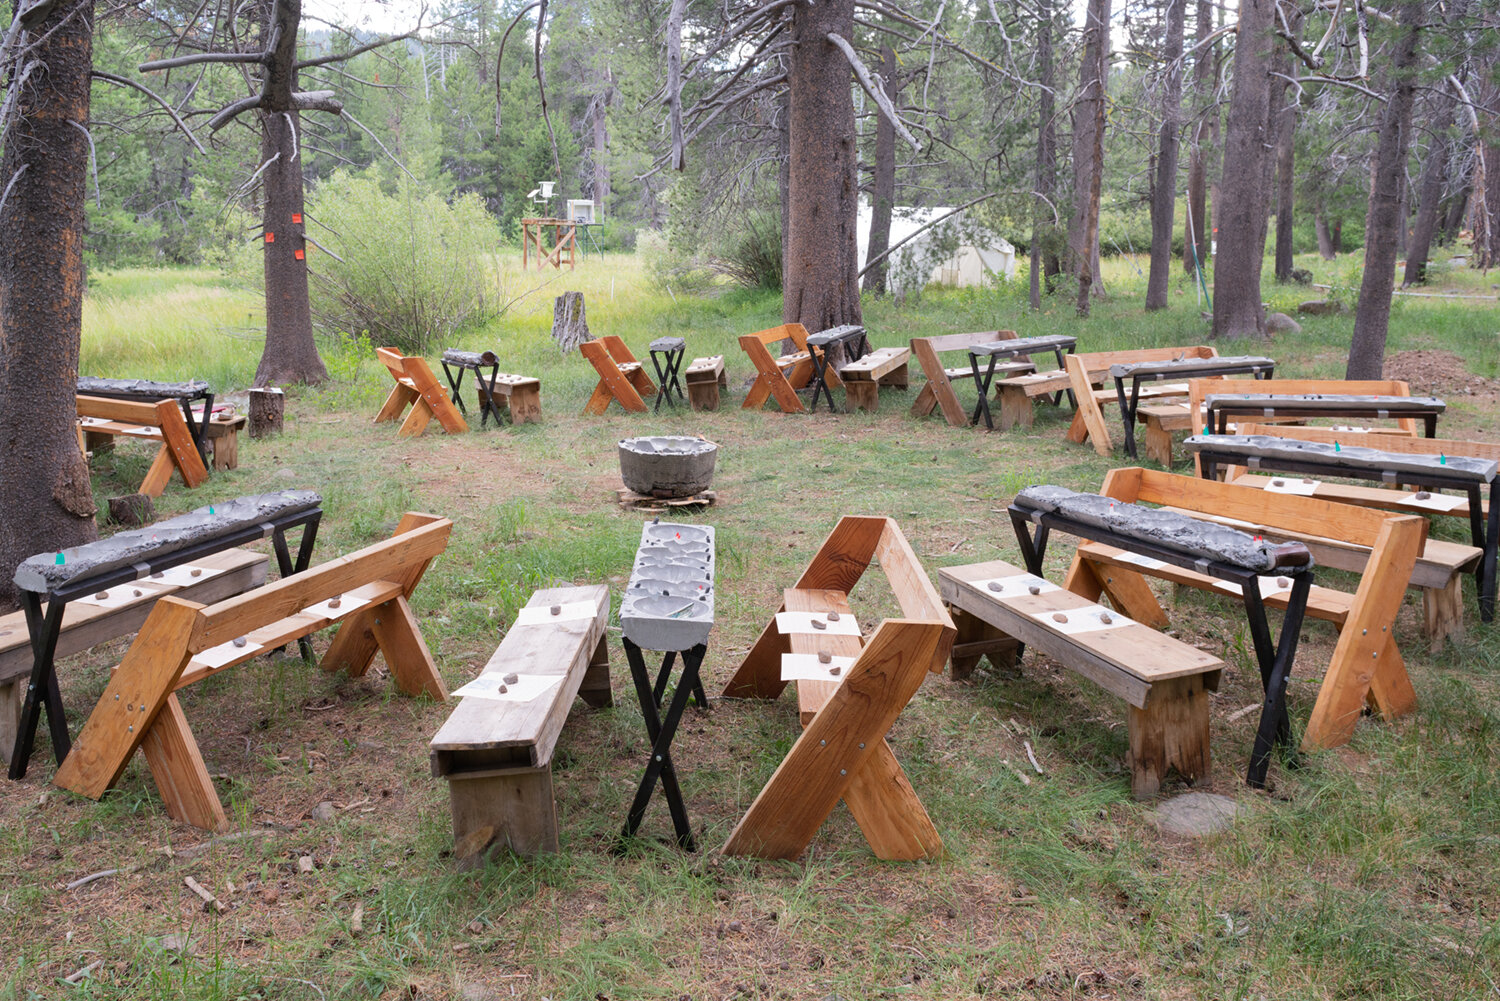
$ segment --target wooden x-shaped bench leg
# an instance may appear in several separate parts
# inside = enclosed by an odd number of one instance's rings
[[[595,369],[599,376],[599,381],[584,409],[585,413],[598,416],[605,412],[611,400],[618,401],[623,408],[632,412],[647,412],[649,408],[645,404],[632,377],[627,377],[602,343],[598,341],[588,341],[579,345],[579,350]]]
[[[807,725],[798,740],[732,833],[724,853],[791,859],[800,856],[841,798],[847,803],[873,849],[881,858],[910,859],[942,853],[941,840],[883,738],[920,686],[944,633],[942,623],[890,619],[881,624],[832,696]]]
[[[758,374],[742,405],[743,409],[758,410],[770,397],[774,396],[781,410],[788,413],[804,412],[805,408],[793,387],[763,343],[751,334],[740,338],[741,346],[757,370]],[[798,370],[805,366],[809,375],[811,366],[809,361],[794,366],[793,376],[798,375]]]

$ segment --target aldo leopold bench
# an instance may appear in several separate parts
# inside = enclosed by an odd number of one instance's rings
[[[1409,485],[1423,488],[1406,497],[1406,508],[1421,507],[1440,511],[1449,506],[1446,498],[1431,495],[1430,488],[1445,487],[1462,491],[1466,496],[1473,544],[1484,553],[1476,577],[1482,620],[1493,620],[1496,585],[1497,538],[1500,534],[1500,465],[1494,459],[1388,451],[1354,445],[1259,435],[1214,435],[1193,436],[1184,443],[1197,454],[1205,479],[1216,479],[1220,467],[1243,466],[1253,470],[1275,470],[1288,473],[1372,480],[1391,486]],[[1487,487],[1489,496],[1487,519],[1483,495]]]
[[[1212,481],[1136,467],[1116,469],[1106,475],[1100,494],[1117,502],[1155,505],[1205,521],[1215,521],[1264,539],[1303,543],[1316,558],[1321,551],[1362,575],[1353,594],[1320,584],[1309,587],[1305,615],[1331,623],[1339,634],[1304,735],[1303,747],[1332,747],[1347,742],[1367,701],[1388,720],[1410,711],[1416,701],[1394,633],[1396,618],[1428,527],[1422,518],[1361,509],[1288,494],[1266,494]],[[1079,544],[1064,586],[1091,599],[1105,593],[1116,607],[1139,621],[1166,629],[1168,619],[1142,575],[1287,610],[1294,595],[1291,577],[1262,577],[1258,590],[1249,590],[1199,570],[1143,556],[1126,547],[1087,540]],[[1337,524],[1345,550],[1329,552],[1330,546],[1311,541]],[[1258,659],[1270,645],[1269,633],[1252,634]],[[1364,554],[1357,566],[1350,561],[1357,549]]]
[[[540,589],[534,592],[477,678],[452,694],[461,700],[429,744],[432,774],[448,780],[456,856],[461,869],[480,867],[491,848],[506,848],[522,856],[558,851],[558,827],[551,772],[552,753],[576,695],[596,709],[612,704],[605,628],[609,609],[609,591],[605,585]]]
[[[656,394],[656,387],[624,342],[616,335],[607,335],[599,339],[582,342],[578,349],[599,375],[599,381],[584,408],[584,413],[596,416],[604,414],[612,400],[617,402],[627,411],[641,413],[648,412],[642,397]]]
[[[207,481],[209,473],[191,426],[171,399],[151,402],[80,395],[76,397],[80,449],[97,448],[99,442],[118,436],[157,442],[160,447],[137,492],[150,497],[160,496],[176,470],[188,488],[195,488]]]
[[[266,580],[265,559],[235,547],[270,535],[283,579],[308,567],[321,515],[321,498],[311,491],[295,490],[237,498],[60,552],[38,554],[20,563],[13,579],[23,608],[29,647],[6,643],[0,656],[0,687],[30,671],[16,724],[8,777],[18,779],[25,775],[42,709],[46,707],[54,754],[60,764],[69,753],[70,744],[54,663],[57,656],[66,656],[140,628],[157,600],[167,594],[214,602],[254,588]],[[291,558],[284,532],[300,526],[303,531],[295,563]],[[13,616],[6,616],[0,623],[7,631],[21,631]]]
[[[845,802],[877,857],[888,860],[933,857],[943,854],[941,837],[884,738],[928,673],[940,673],[954,641],[955,628],[935,589],[895,522],[888,518],[846,516],[835,526],[795,586],[785,592],[780,612],[769,622],[723,692],[728,697],[778,698],[789,681],[796,681],[803,732],[729,837],[725,854],[791,859],[799,857],[841,798]],[[903,617],[883,620],[865,642],[849,607],[847,595],[877,558]]]
[[[1033,486],[1020,492],[1008,510],[1030,574],[1040,577],[1049,532],[1055,530],[1119,548],[1137,556],[1192,570],[1240,588],[1266,696],[1246,776],[1247,785],[1264,787],[1272,746],[1278,744],[1291,754],[1291,734],[1285,698],[1312,579],[1313,557],[1300,543],[1272,544],[1251,535],[1175,512],[1148,508],[1101,495],[1078,493],[1058,486]],[[1262,578],[1270,579],[1275,589],[1289,590],[1279,643],[1273,640],[1262,599]],[[1190,710],[1204,720],[1193,732],[1206,742],[1206,699],[1199,693],[1197,706],[1188,692]],[[1069,620],[1089,618],[1091,613],[1086,609],[1063,614]],[[1148,760],[1166,753],[1170,765],[1170,752],[1151,750]],[[1151,775],[1136,775],[1149,788]],[[1169,747],[1175,739],[1170,733],[1164,737]],[[1064,650],[1063,664],[1074,653]]]
[[[492,351],[476,352],[447,349],[440,360],[451,389],[451,401],[467,412],[460,393],[465,371],[474,372],[483,429],[489,418],[493,417],[498,427],[503,425],[502,405],[509,410],[513,424],[538,421],[540,417],[540,379],[500,372],[498,356]]]
[[[973,367],[947,367],[939,355],[963,351],[972,347],[1016,339],[1016,332],[1009,330],[992,331],[943,335],[932,337],[918,337],[910,339],[910,349],[927,379],[913,403],[910,413],[915,417],[925,417],[940,408],[944,418],[951,426],[964,427],[970,423],[968,412],[958,400],[952,380],[969,378]],[[1034,372],[1035,366],[1029,360],[1018,359],[996,365],[996,374],[1011,375]]]
[[[141,379],[115,379],[81,376],[77,380],[77,395],[107,399],[153,403],[164,400],[171,400],[178,403],[201,460],[207,464],[206,425],[212,414],[214,395],[206,382],[194,380],[184,383],[165,383]],[[201,418],[195,411],[193,401],[202,401]]]
[[[1112,438],[1101,408],[1120,402],[1117,393],[1110,389],[1099,388],[1107,381],[1114,366],[1161,362],[1218,359],[1218,352],[1213,346],[1197,345],[1068,355],[1064,367],[1078,405],[1067,438],[1074,443],[1090,442],[1099,455],[1108,457],[1113,449]],[[1190,387],[1184,382],[1160,383],[1154,382],[1140,391],[1138,399],[1158,400],[1187,396]]]
[[[739,344],[755,368],[757,375],[742,404],[742,409],[759,410],[772,396],[783,413],[800,413],[806,410],[796,391],[806,386],[813,376],[813,365],[807,343],[808,333],[801,323],[792,323],[740,336]],[[770,350],[785,340],[791,340],[796,351],[774,357]]]
[[[448,434],[468,432],[469,428],[465,419],[439,383],[424,359],[402,355],[398,348],[384,347],[376,350],[377,357],[388,370],[396,384],[374,419],[375,423],[399,420],[409,404],[412,409],[402,423],[397,435],[404,437],[421,435],[434,417]]]
[[[1126,455],[1137,458],[1135,431],[1142,383],[1174,379],[1218,377],[1247,374],[1258,380],[1271,378],[1274,374],[1275,360],[1261,356],[1235,356],[1231,357],[1199,358],[1114,364],[1108,372],[1114,382],[1124,427]],[[1131,387],[1127,396],[1126,387],[1128,381]]]
[[[172,597],[159,598],[56,774],[54,784],[95,800],[116,783],[137,749],[142,749],[169,816],[204,829],[223,832],[229,824],[175,692],[277,647],[333,625],[339,625],[321,667],[362,677],[380,651],[397,687],[405,694],[445,699],[447,692],[407,601],[431,561],[445,550],[452,524],[448,519],[410,512],[402,518],[392,538],[256,590],[206,606]]]

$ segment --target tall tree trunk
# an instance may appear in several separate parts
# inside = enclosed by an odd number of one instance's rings
[[[1058,273],[1057,256],[1053,251],[1057,220],[1052,199],[1056,166],[1056,138],[1053,46],[1052,42],[1053,16],[1051,0],[1038,0],[1037,27],[1037,51],[1038,81],[1040,85],[1038,137],[1036,155],[1035,197],[1029,258],[1030,270],[1030,303],[1033,310],[1040,311],[1042,285],[1045,278],[1049,294],[1051,290],[1050,279]]]
[[[1272,92],[1279,95],[1281,105],[1274,111],[1278,115],[1276,154],[1276,237],[1274,255],[1274,273],[1277,281],[1289,281],[1294,267],[1293,255],[1294,169],[1295,136],[1298,117],[1298,106],[1288,85],[1278,87],[1273,83]],[[1292,8],[1288,16],[1293,36],[1300,37],[1303,19],[1299,10]],[[1290,77],[1297,76],[1297,64],[1289,52],[1284,62],[1283,72]]]
[[[1206,0],[1198,0],[1195,17],[1197,49],[1194,64],[1194,95],[1195,117],[1191,131],[1187,195],[1188,211],[1185,218],[1183,263],[1185,272],[1192,273],[1199,267],[1206,266],[1209,248],[1206,194],[1206,156],[1203,139],[1209,115],[1219,117],[1214,103],[1213,76],[1217,47],[1206,43],[1213,30],[1212,5]]]
[[[254,381],[257,387],[295,383],[321,384],[329,378],[313,338],[305,256],[303,212],[304,186],[300,142],[303,134],[292,96],[297,89],[296,50],[302,0],[261,1],[271,8],[264,23],[277,19],[270,29],[277,44],[266,67],[269,108],[258,112],[261,129],[261,163],[271,162],[262,175],[264,198],[264,274],[267,339]]]
[[[1105,120],[1105,94],[1109,41],[1110,0],[1088,0],[1085,28],[1085,49],[1080,71],[1079,94],[1073,109],[1073,153],[1074,173],[1073,212],[1068,231],[1069,268],[1078,280],[1077,313],[1086,318],[1089,314],[1091,290],[1096,278],[1097,246],[1103,160],[1103,135]]]
[[[1438,242],[1443,245],[1455,241],[1463,228],[1472,192],[1472,169],[1457,190],[1443,205],[1441,226]],[[1464,162],[1455,156],[1459,163]]]
[[[1332,261],[1336,255],[1327,217],[1323,212],[1315,213],[1314,224],[1320,257],[1326,261]]]
[[[80,351],[82,303],[85,281],[82,253],[89,147],[82,128],[89,120],[94,0],[63,0],[24,38],[45,38],[33,56],[43,68],[20,90],[0,166],[0,189],[12,184],[0,215],[0,399],[0,510],[0,604],[14,603],[13,571],[17,564],[32,555],[75,545],[96,538],[95,511],[89,474],[76,437],[74,403]]]
[[[885,115],[877,113],[871,220],[867,246],[867,261],[873,261],[888,249],[895,194],[896,168],[895,129]],[[880,83],[894,105],[898,87],[898,66],[896,56],[891,46],[882,46]],[[887,290],[887,274],[888,260],[882,259],[868,267],[863,282],[863,290],[881,294]]]
[[[1426,5],[1418,0],[1405,0],[1397,14],[1400,31],[1390,63],[1392,78],[1390,95],[1381,113],[1374,162],[1374,179],[1366,220],[1364,268],[1346,375],[1348,379],[1380,379],[1394,283],[1397,228],[1405,224],[1401,209],[1411,131],[1411,118],[1417,81],[1415,68]]]
[[[849,40],[854,37],[854,0],[823,0],[815,5],[798,4],[793,8],[792,33],[794,45],[788,80],[790,95],[788,198],[788,253],[784,268],[783,322],[800,322],[810,331],[863,322],[857,276],[857,167],[850,67],[841,51],[825,37],[834,32]]]
[[[1457,96],[1445,86],[1433,101],[1431,120],[1434,127],[1418,184],[1418,203],[1411,241],[1407,251],[1402,287],[1425,284],[1431,245],[1437,233],[1443,192],[1447,186],[1450,145],[1448,128],[1452,125]]]
[[[600,87],[601,91],[594,103],[592,127],[593,145],[592,155],[593,175],[593,202],[597,208],[602,209],[611,191],[611,181],[608,157],[608,147],[609,143],[607,113],[613,94],[613,81],[611,72],[606,68]]]
[[[1167,73],[1162,85],[1162,122],[1159,139],[1155,181],[1151,198],[1152,241],[1145,309],[1151,310],[1167,308],[1175,212],[1181,101],[1181,61],[1183,46],[1186,0],[1167,0],[1164,57],[1167,64]]]
[[[1218,198],[1219,226],[1213,306],[1213,330],[1216,337],[1230,338],[1266,336],[1260,290],[1268,200],[1266,188],[1273,37],[1275,0],[1241,0],[1234,58],[1234,78],[1224,142],[1223,180]]]

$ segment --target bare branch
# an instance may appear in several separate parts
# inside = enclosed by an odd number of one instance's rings
[[[347,263],[341,256],[325,247],[309,234],[304,231],[302,237],[306,242],[310,243],[323,252],[341,263]]]
[[[207,124],[211,131],[216,132],[242,113],[246,111],[261,107],[264,99],[263,95],[256,95],[246,97],[232,103],[214,114]]]
[[[102,194],[100,188],[96,149],[92,136],[87,128],[75,121],[69,120],[68,123],[81,132],[87,141],[90,152],[90,162],[94,178],[96,193],[96,205],[102,209]]]
[[[561,184],[562,176],[558,147],[549,112],[545,86],[545,75],[541,57],[544,25],[547,12],[548,0],[540,0],[534,43],[534,56],[535,76],[538,86],[542,116],[547,129],[555,166],[556,180]]]
[[[342,118],[363,130],[390,159],[410,178],[414,181],[417,180],[406,167],[388,150],[375,133],[356,119],[345,109],[341,109],[339,113]]]
[[[121,86],[134,88],[153,100],[167,112],[176,126],[190,141],[199,153],[206,155],[206,151],[176,111],[164,100],[154,92],[142,85],[127,78],[118,76],[95,69],[90,72],[93,77]]]
[[[1323,75],[1295,77],[1273,71],[1270,75],[1284,79],[1294,84],[1300,85],[1310,83],[1322,83],[1334,85],[1353,90],[1383,104],[1388,100],[1386,96],[1375,92],[1350,80]]]
[[[0,194],[0,215],[3,215],[3,209],[16,183],[29,167],[30,163],[23,163],[12,177],[5,188],[3,194]]]
[[[920,144],[903,123],[883,88],[872,79],[868,70],[860,59],[850,43],[837,33],[830,32],[826,36],[828,40],[840,49],[850,64],[860,85],[875,103],[881,112],[892,125],[896,132],[915,149],[920,150]]]
[[[499,136],[502,124],[503,86],[506,80],[501,70],[505,46],[511,32],[528,12],[541,5],[541,0],[534,0],[518,12],[504,33],[497,53],[495,74],[496,86],[496,115],[495,119],[496,135]]]
[[[896,250],[923,232],[981,202],[997,196],[1003,192],[995,191],[977,197],[914,230],[904,238],[891,246],[881,254],[868,261],[855,278],[861,278],[868,269],[887,257]]]
[[[330,90],[298,92],[292,93],[292,109],[298,111],[322,111],[334,114],[341,114],[343,110],[343,105],[336,97],[334,92]]]
[[[138,65],[138,71],[146,73],[175,69],[179,67],[204,63],[247,64],[265,64],[269,58],[269,51],[241,53],[211,52],[197,53],[160,60],[146,62]]]
[[[419,29],[399,35],[384,37],[363,45],[344,53],[335,53],[325,56],[300,61],[295,64],[295,69],[299,70],[333,63],[346,61],[364,53],[393,43],[417,37]]]

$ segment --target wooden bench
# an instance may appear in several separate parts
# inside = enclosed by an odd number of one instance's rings
[[[1020,642],[1089,679],[1126,702],[1132,794],[1139,798],[1153,797],[1171,769],[1193,782],[1206,778],[1210,771],[1208,692],[1217,690],[1223,665],[1219,659],[1137,621],[1091,632],[1068,634],[1052,615],[1083,617],[1095,605],[1095,599],[1052,587],[1003,560],[939,570],[939,589],[953,616],[960,635],[953,652],[953,677],[965,677],[978,656],[976,641],[992,656]],[[997,592],[991,582],[1014,581]],[[1042,593],[1031,595],[1029,586],[1038,586]],[[983,640],[964,641],[983,634]]]
[[[917,558],[893,519],[845,516],[838,522],[794,587],[784,592],[781,612],[793,615],[783,632],[776,618],[769,622],[723,692],[728,697],[778,698],[790,674],[796,676],[802,733],[732,833],[723,851],[727,854],[791,859],[798,858],[842,798],[878,858],[914,859],[941,855],[942,840],[884,737],[930,672],[941,672],[955,637],[953,622]],[[877,558],[903,617],[883,620],[864,642],[848,606],[848,594]],[[816,629],[813,619],[830,628]]]
[[[813,365],[807,346],[808,333],[801,323],[792,323],[740,336],[739,344],[755,368],[757,375],[742,404],[742,409],[759,410],[772,396],[784,413],[798,413],[807,411],[795,391],[807,386],[813,375]],[[789,339],[796,349],[793,353],[773,357],[769,348]],[[838,384],[837,374],[830,371],[828,377],[830,383]]]
[[[1113,379],[1124,430],[1126,455],[1133,459],[1138,457],[1135,432],[1139,401],[1142,396],[1142,385],[1173,379],[1238,376],[1261,380],[1274,377],[1275,361],[1265,356],[1221,356],[1208,358],[1187,358],[1162,361],[1121,363],[1110,366],[1109,377]]]
[[[461,700],[429,744],[432,775],[448,780],[457,861],[464,870],[481,866],[490,851],[504,848],[521,855],[558,851],[558,828],[551,770],[553,750],[577,695],[594,708],[612,705],[605,631],[610,602],[607,585],[550,588],[535,591],[476,680],[454,693]],[[514,674],[517,695],[497,691]]]
[[[468,432],[469,426],[423,358],[403,356],[396,347],[377,348],[376,355],[396,383],[373,421],[377,424],[401,419],[407,407],[411,405],[411,411],[402,422],[398,433],[399,437],[420,436],[435,417],[444,431],[450,434]]]
[[[1113,366],[1146,363],[1218,358],[1218,352],[1213,346],[1197,345],[1068,355],[1064,362],[1067,376],[1077,402],[1077,409],[1067,439],[1079,444],[1089,440],[1099,455],[1108,457],[1113,451],[1112,437],[1102,411],[1103,407],[1118,404],[1119,398],[1114,388],[1100,389]],[[1180,382],[1153,385],[1142,390],[1139,397],[1154,405],[1162,399],[1187,397],[1188,387]]]
[[[208,383],[201,380],[192,380],[181,383],[169,383],[143,379],[120,379],[79,376],[76,385],[78,395],[99,398],[152,404],[165,400],[177,401],[201,459],[207,465],[208,459],[205,418],[213,412],[214,395]],[[199,407],[194,406],[195,401],[200,403]]]
[[[76,397],[79,445],[86,455],[95,444],[123,437],[157,443],[159,448],[138,490],[142,495],[160,497],[175,470],[188,488],[198,487],[208,480],[209,473],[178,402],[168,399],[152,403],[81,395]]]
[[[969,413],[958,399],[951,380],[972,381],[972,368],[968,366],[946,367],[939,355],[947,353],[965,351],[969,348],[1002,340],[1016,339],[1014,330],[992,331],[912,338],[909,345],[927,380],[914,401],[911,410],[913,417],[926,417],[936,408],[940,408],[945,419],[951,426],[964,427],[970,423]],[[1026,360],[997,363],[996,373],[1009,376],[1035,372],[1035,364]]]
[[[878,391],[881,386],[903,389],[908,388],[910,349],[906,347],[881,347],[838,368],[838,375],[844,383],[848,404],[868,412],[878,410]]]
[[[481,430],[492,416],[498,426],[503,424],[504,411],[508,410],[513,424],[540,421],[540,379],[499,371],[499,358],[493,351],[475,352],[448,349],[442,354],[441,363],[451,389],[451,401],[466,412],[461,396],[461,386],[465,372],[473,372],[481,415]]]
[[[599,376],[599,381],[584,408],[584,413],[597,416],[605,413],[611,401],[617,402],[627,411],[641,413],[649,411],[642,397],[656,395],[657,388],[631,351],[617,335],[607,335],[596,340],[584,341],[579,346],[580,353],[593,367]]]
[[[1310,588],[1305,614],[1331,623],[1339,634],[1303,739],[1303,747],[1331,747],[1346,743],[1367,700],[1388,720],[1410,711],[1416,700],[1394,632],[1396,616],[1427,534],[1424,519],[1344,506],[1308,497],[1254,492],[1212,481],[1133,467],[1114,470],[1107,474],[1100,494],[1126,503],[1159,505],[1203,519],[1235,519],[1235,527],[1258,526],[1268,541],[1310,538],[1336,525],[1351,554],[1359,546],[1365,558],[1361,569],[1345,558],[1344,567],[1363,570],[1354,594],[1323,584]],[[1141,575],[1148,575],[1232,597],[1245,598],[1202,572],[1119,555],[1117,546],[1086,541],[1079,546],[1065,583],[1066,588],[1090,598],[1104,593],[1118,609],[1139,621],[1165,628],[1168,618]],[[1289,598],[1284,588],[1260,597],[1267,607],[1284,608]]]
[[[245,429],[248,421],[247,414],[215,413],[204,424],[205,438],[214,471],[224,471],[238,468],[238,455],[239,433]]]
[[[685,371],[684,379],[692,409],[699,411],[717,411],[720,403],[720,390],[727,387],[724,358],[721,354],[712,356],[694,358]]]
[[[205,830],[227,830],[227,819],[175,692],[206,678],[330,626],[340,626],[321,662],[323,669],[362,677],[379,651],[397,687],[405,694],[445,699],[447,692],[407,601],[432,560],[445,550],[452,525],[448,519],[410,512],[401,519],[393,538],[250,592],[206,606],[171,596],[158,599],[54,778],[55,785],[97,800],[119,779],[137,749],[142,749],[169,816]]]

